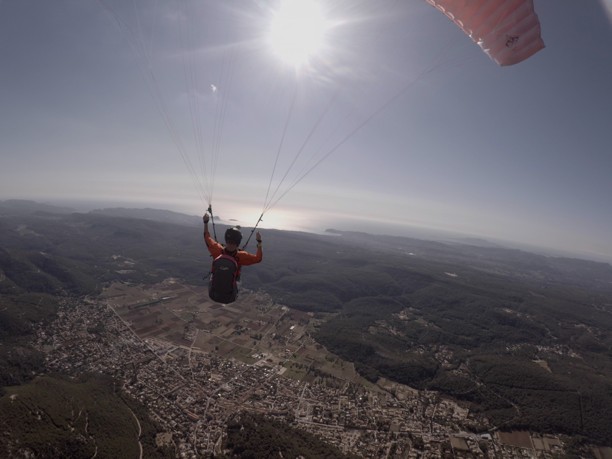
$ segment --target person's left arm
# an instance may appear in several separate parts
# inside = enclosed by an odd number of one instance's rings
[[[239,258],[241,266],[246,266],[259,263],[263,260],[262,241],[261,236],[258,231],[256,235],[257,245],[257,250],[255,254],[252,254],[245,251],[239,251]]]

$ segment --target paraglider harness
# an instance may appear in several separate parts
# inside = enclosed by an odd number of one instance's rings
[[[213,261],[209,275],[208,290],[209,296],[213,301],[225,304],[233,303],[236,299],[238,294],[238,283],[240,279],[240,268],[238,260],[236,257],[237,251],[233,254],[227,252],[225,248],[223,253],[216,257]],[[243,237],[238,228],[228,228],[225,234],[226,243],[231,240],[238,245]],[[212,206],[209,205],[208,212],[210,212],[215,240],[217,240],[216,230],[212,210]]]
[[[238,294],[238,284],[240,280],[240,265],[237,257],[238,249],[233,254],[224,249],[222,253],[214,259],[209,274],[209,282],[208,286],[209,296],[213,301],[225,304],[233,303],[236,299]],[[233,242],[238,246],[242,240],[242,236],[239,226],[225,230],[225,242]],[[218,241],[211,204],[207,210],[211,216],[214,238]],[[247,239],[246,243],[242,246],[242,250],[245,249],[257,227],[262,220],[263,213]]]
[[[209,281],[208,288],[209,296],[213,301],[225,304],[233,303],[236,300],[238,292],[238,282],[240,279],[240,270],[237,258],[225,252],[214,259],[209,276]]]

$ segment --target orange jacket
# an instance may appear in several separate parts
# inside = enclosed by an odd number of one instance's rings
[[[237,260],[239,271],[241,267],[255,264],[261,262],[263,257],[262,248],[258,246],[256,254],[252,254],[242,250],[237,250],[236,253],[226,253],[232,256]],[[214,260],[226,250],[223,245],[213,239],[208,231],[204,231],[204,240],[209,251]]]

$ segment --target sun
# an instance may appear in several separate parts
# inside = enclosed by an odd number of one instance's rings
[[[327,32],[330,26],[320,5],[315,0],[281,0],[279,7],[273,14],[268,39],[272,50],[285,64],[298,68],[307,63],[322,50]]]

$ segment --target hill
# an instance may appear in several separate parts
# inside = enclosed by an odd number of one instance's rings
[[[336,231],[328,235],[264,230],[264,263],[244,269],[243,286],[253,289],[264,289],[287,306],[315,314],[321,323],[313,333],[317,340],[332,352],[353,363],[363,376],[373,381],[381,377],[423,389],[434,389],[464,402],[488,420],[489,428],[521,428],[585,437],[601,444],[612,444],[612,428],[606,420],[612,409],[612,265],[570,258],[552,257],[485,244],[434,241]],[[147,285],[171,277],[202,286],[210,262],[196,220],[168,214],[146,211],[147,219],[135,218],[136,212],[94,212],[86,214],[37,209],[31,203],[27,212],[9,212],[0,204],[0,290],[6,310],[0,311],[0,336],[16,341],[46,316],[53,316],[54,302],[63,295],[96,295],[105,284],[114,280]],[[0,364],[15,369],[14,358],[5,356]],[[24,382],[27,368],[15,382]]]
[[[30,383],[17,387],[8,388],[4,397],[0,398],[0,422],[3,426],[0,436],[0,456],[8,457],[138,457],[141,448],[146,457],[164,457],[154,446],[155,429],[147,420],[146,414],[139,413],[141,418],[137,420],[137,416],[126,402],[114,393],[113,382],[107,377],[90,375],[78,381],[71,381],[54,376],[39,377]]]

